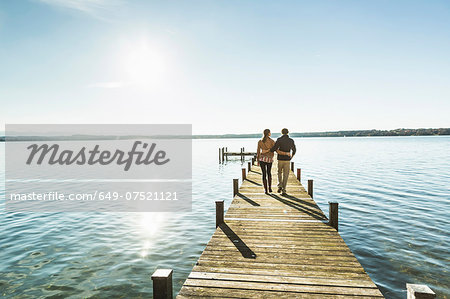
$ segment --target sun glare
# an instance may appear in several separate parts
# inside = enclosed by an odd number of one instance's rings
[[[161,227],[166,219],[165,215],[162,213],[142,213],[139,223],[142,239],[143,244],[140,253],[140,257],[145,258],[148,254],[150,249],[151,249],[155,234],[161,231]]]
[[[123,65],[123,69],[129,83],[135,85],[151,87],[155,87],[162,84],[166,70],[166,61],[163,53],[156,45],[152,45],[148,40],[143,40],[133,43],[128,43],[122,54]]]
[[[165,217],[163,213],[143,213],[141,217],[140,224],[144,234],[147,236],[152,236],[158,232],[159,230],[160,225],[162,224],[165,219]]]

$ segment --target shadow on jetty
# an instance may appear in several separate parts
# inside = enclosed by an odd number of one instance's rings
[[[245,258],[249,258],[254,259],[256,258],[256,254],[243,242],[240,238],[226,223],[223,223],[219,225],[220,228],[225,234],[232,242],[242,255]]]
[[[249,203],[254,206],[259,206],[261,205],[256,202],[252,200],[246,196],[240,193],[237,193],[236,196],[243,199]]]
[[[246,180],[251,183],[258,186],[262,186],[262,184],[256,182],[247,178]]]
[[[287,195],[286,198],[281,197],[275,194],[270,194],[270,196],[279,201],[291,207],[307,214],[316,219],[321,220],[327,220],[327,218],[322,215],[322,214],[307,207],[305,205],[311,206],[315,208],[317,208],[317,206],[308,202],[302,200],[292,196]]]

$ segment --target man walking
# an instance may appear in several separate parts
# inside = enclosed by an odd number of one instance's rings
[[[296,151],[296,147],[293,139],[291,139],[288,135],[289,132],[287,128],[281,130],[282,136],[278,138],[273,147],[271,149],[271,153],[276,151],[279,153],[280,151],[288,154],[289,155],[279,154],[277,155],[278,163],[278,193],[282,192],[282,195],[286,195],[286,187],[288,179],[290,168],[290,162],[291,158],[295,155]],[[292,149],[292,155],[290,153]]]

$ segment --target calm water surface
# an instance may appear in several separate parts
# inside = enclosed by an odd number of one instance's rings
[[[231,160],[223,165],[218,165],[218,148],[227,146],[229,150],[237,150],[243,146],[248,150],[255,150],[257,139],[224,139],[220,140],[193,140],[193,209],[191,213],[4,213],[4,144],[0,144],[0,261],[0,295],[9,298],[30,298],[93,297],[100,298],[121,297],[126,298],[151,296],[152,290],[150,276],[156,268],[174,268],[174,291],[179,290],[214,231],[215,223],[215,200],[225,200],[226,208],[231,202],[232,178],[239,178],[241,165],[240,160]],[[295,139],[300,152],[294,159],[297,167],[301,167],[303,180],[314,179],[315,200],[327,215],[329,199],[340,202],[340,233],[360,262],[387,298],[405,298],[405,282],[428,284],[442,298],[450,298],[450,214],[450,137],[373,137],[369,138],[311,138]]]

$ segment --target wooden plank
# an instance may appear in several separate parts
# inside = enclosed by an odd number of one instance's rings
[[[323,294],[301,293],[288,292],[268,291],[264,291],[244,289],[211,288],[199,287],[183,286],[182,291],[176,298],[248,298],[293,298],[324,299],[333,299],[356,298],[362,298],[360,295],[333,295]],[[363,296],[368,299],[375,298],[381,298],[377,296],[372,297],[370,296]]]
[[[331,261],[348,261],[352,263],[356,263],[352,255],[339,255],[319,254],[305,251],[301,254],[294,255],[288,258],[286,258],[284,254],[280,254],[279,252],[258,252],[257,256],[259,260],[276,260],[285,262],[289,261],[292,263],[304,263],[309,260],[318,261],[322,261],[326,262]],[[227,250],[206,250],[205,250],[200,258],[205,257],[224,258],[232,258],[237,260],[242,259],[242,256],[238,249],[234,250],[233,249]]]
[[[384,298],[380,292],[336,230],[328,225],[328,219],[298,180],[294,173],[290,171],[287,188],[287,197],[277,193],[265,194],[262,186],[260,169],[255,164],[247,174],[225,215],[225,222],[217,228],[179,293],[177,298],[253,298],[257,297],[274,298]],[[276,178],[276,162],[272,170],[272,177]],[[227,153],[230,155],[242,153]]]
[[[268,269],[248,267],[247,268],[239,267],[234,268],[232,267],[218,267],[202,266],[197,265],[192,269],[199,272],[222,273],[235,273],[244,274],[267,275],[277,275],[282,277],[297,276],[301,276],[314,278],[321,277],[329,278],[350,279],[363,279],[368,278],[367,273],[349,272],[344,273],[338,272],[332,272],[315,269],[307,271],[308,270],[286,269],[277,269],[279,268]]]
[[[374,288],[376,286],[370,280],[342,279],[335,279],[331,280],[326,278],[322,278],[300,277],[299,276],[283,277],[271,275],[263,275],[241,274],[219,273],[198,272],[192,271],[188,278],[199,279],[205,279],[228,280],[248,281],[257,282],[265,282],[292,283],[310,285],[321,285],[358,287]]]
[[[256,260],[249,263],[279,264],[301,265],[318,266],[325,266],[354,267],[360,267],[360,264],[352,258],[336,259],[335,258],[331,259],[324,258],[320,259],[316,256],[312,255],[313,256],[290,258],[269,257],[258,254],[255,258]],[[222,255],[203,254],[198,261],[219,261],[227,258],[223,253]],[[229,255],[233,257],[233,260],[243,263],[244,266],[250,262],[246,260],[242,255]]]
[[[184,286],[225,288],[234,289],[243,289],[267,291],[285,291],[299,293],[327,294],[332,295],[357,295],[378,296],[382,297],[377,288],[345,287],[339,286],[291,284],[285,283],[258,282],[244,281],[237,281],[205,279],[194,279],[188,278],[185,283]]]
[[[254,156],[257,154],[253,152],[224,152],[224,155],[227,156]]]

